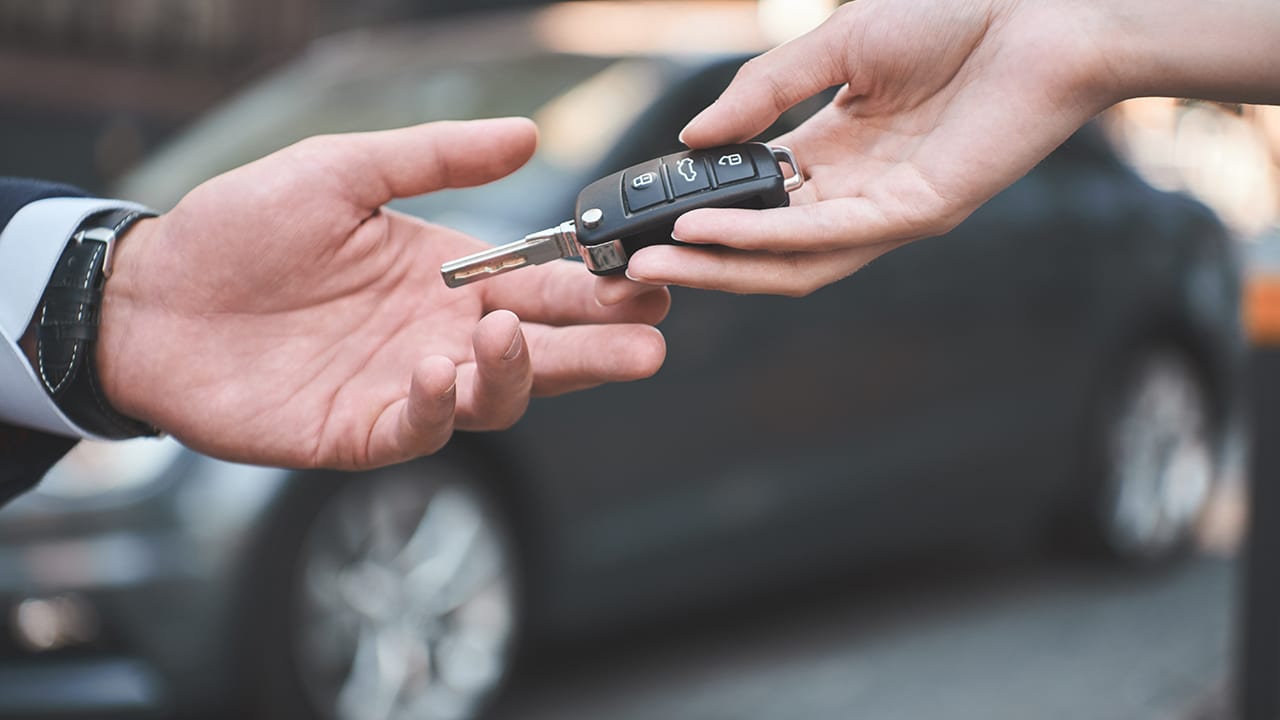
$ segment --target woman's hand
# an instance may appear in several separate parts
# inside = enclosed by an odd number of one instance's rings
[[[884,252],[916,239],[942,234],[1026,172],[1099,111],[1124,97],[1160,93],[1267,102],[1280,98],[1280,53],[1275,53],[1275,38],[1280,36],[1280,3],[1270,0],[1207,3],[1189,0],[859,0],[841,7],[818,29],[747,63],[721,97],[687,126],[681,139],[694,149],[747,140],[768,128],[787,108],[832,86],[843,85],[832,104],[776,143],[793,148],[809,179],[793,196],[791,207],[764,211],[706,209],[688,213],[675,224],[674,237],[699,247],[656,246],[639,251],[630,261],[628,275],[646,283],[683,285],[745,293],[803,295],[846,276]],[[601,284],[601,301],[627,297],[627,287]]]

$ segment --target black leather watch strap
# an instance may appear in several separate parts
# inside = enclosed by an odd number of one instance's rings
[[[37,371],[46,390],[65,414],[82,429],[106,438],[121,439],[159,434],[155,428],[117,412],[105,398],[98,378],[94,353],[109,259],[115,238],[122,236],[134,222],[148,215],[132,210],[116,210],[92,216],[84,222],[64,251],[47,286],[38,311],[37,348]]]

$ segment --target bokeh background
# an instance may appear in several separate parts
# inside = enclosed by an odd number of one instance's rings
[[[1267,427],[1251,427],[1247,361],[1280,341],[1280,109],[1160,98],[1122,102],[950,236],[897,252],[841,284],[799,301],[676,292],[667,369],[653,382],[540,403],[509,433],[459,437],[441,457],[360,476],[219,464],[168,441],[81,446],[33,493],[0,512],[0,717],[600,718],[1229,718],[1239,682],[1242,552],[1249,512],[1249,449],[1267,441]],[[0,174],[49,178],[166,209],[198,182],[308,135],[495,114],[528,114],[540,123],[543,149],[526,170],[489,188],[400,201],[396,207],[500,243],[567,218],[585,181],[678,148],[674,132],[724,86],[741,60],[812,28],[836,7],[834,0],[697,0],[546,3],[478,0],[0,0]],[[794,126],[823,103],[822,97],[789,113],[766,137]]]

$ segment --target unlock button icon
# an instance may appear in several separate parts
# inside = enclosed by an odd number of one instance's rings
[[[712,156],[714,160],[713,167],[718,186],[754,178],[756,174],[753,162],[749,154],[742,152],[722,152]]]

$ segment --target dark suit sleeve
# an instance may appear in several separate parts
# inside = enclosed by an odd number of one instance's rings
[[[73,186],[64,184],[17,178],[0,177],[0,228],[7,224],[20,209],[29,203],[44,199],[59,197],[89,197],[88,193]]]
[[[0,424],[0,507],[17,496],[31,489],[57,461],[61,459],[78,441],[76,439],[42,433],[36,431]]]
[[[44,474],[76,444],[76,439],[51,435],[0,424],[0,506],[34,486]],[[38,200],[57,197],[86,197],[87,193],[69,185],[13,178],[0,178],[0,228],[6,225],[23,206]]]

